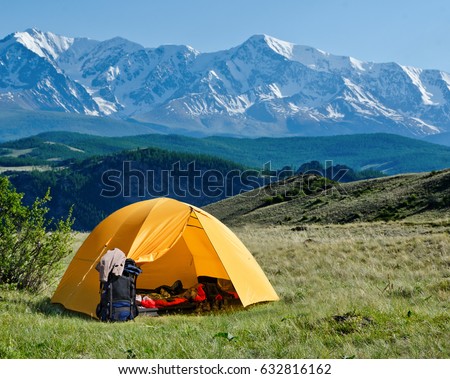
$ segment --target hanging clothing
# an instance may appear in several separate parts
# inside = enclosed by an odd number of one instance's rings
[[[124,252],[117,248],[112,249],[114,250],[108,250],[105,255],[103,255],[96,267],[96,269],[99,273],[100,281],[103,282],[107,282],[109,274],[112,273],[117,276],[121,276],[123,272],[125,265],[126,257]]]

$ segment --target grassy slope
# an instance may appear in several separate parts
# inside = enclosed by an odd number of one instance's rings
[[[269,227],[247,225],[233,229],[253,253],[281,297],[280,301],[222,313],[169,316],[157,318],[138,317],[136,321],[123,324],[102,324],[95,320],[65,311],[58,306],[49,304],[49,298],[55,287],[54,283],[46,294],[30,295],[25,293],[0,290],[0,358],[305,358],[450,358],[449,324],[450,284],[448,273],[450,244],[448,219],[440,223],[406,224],[402,222],[319,226],[314,224],[299,232],[283,226]],[[236,338],[214,337],[219,333],[229,333]]]
[[[315,176],[302,176],[292,177],[284,181],[206,206],[205,209],[226,223],[236,225],[250,222],[254,222],[266,225],[281,224],[299,225],[311,223],[341,223],[365,221],[412,219],[422,217],[434,218],[434,213],[450,215],[450,170],[429,173],[400,175],[349,183],[338,184]]]
[[[43,160],[50,159],[86,158],[87,156],[109,154],[113,152],[152,146],[173,151],[179,151],[212,155],[238,162],[246,166],[260,168],[267,162],[271,162],[273,168],[281,168],[288,165],[295,167],[312,160],[319,160],[322,164],[327,160],[331,160],[335,163],[344,164],[358,170],[369,167],[376,169],[383,170],[390,174],[405,172],[421,172],[450,167],[450,148],[404,137],[386,134],[374,134],[327,137],[260,138],[256,139],[238,139],[221,137],[193,138],[176,135],[166,135],[156,134],[115,138],[85,135],[72,133],[55,132],[42,134],[37,137],[15,142],[10,142],[0,145],[0,150],[8,148],[34,149],[28,156]],[[48,140],[57,144],[47,144]],[[75,152],[73,148],[80,150]]]

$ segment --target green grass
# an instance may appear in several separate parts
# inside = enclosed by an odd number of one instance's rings
[[[140,316],[135,321],[122,324],[104,324],[49,303],[49,298],[57,283],[52,283],[46,293],[36,295],[4,289],[0,290],[0,358],[351,358],[450,358],[450,273],[450,240],[448,220],[420,223],[382,222],[345,225],[311,225],[293,230],[287,226],[265,227],[248,224],[234,230],[252,252],[268,276],[281,298],[279,302],[256,305],[246,309],[236,308],[225,312],[166,316],[155,318]],[[76,243],[77,247],[87,235],[79,235]]]

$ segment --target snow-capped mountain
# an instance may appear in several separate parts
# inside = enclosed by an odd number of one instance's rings
[[[27,30],[26,32],[13,34],[0,41],[0,103],[16,105],[28,109],[54,110],[92,115],[99,115],[100,111],[98,106],[83,86],[66,75],[56,62],[60,54],[67,50],[74,43],[74,39],[57,36],[51,33],[43,33],[36,30]]]
[[[356,133],[383,132],[420,136],[450,131],[450,74],[435,70],[427,70],[390,63],[378,63],[364,62],[351,57],[335,56],[311,47],[296,45],[264,35],[255,35],[240,45],[228,50],[203,54],[188,46],[161,46],[157,48],[147,48],[119,37],[103,42],[80,38],[69,38],[30,29],[24,32],[12,34],[0,41],[0,104],[10,104],[28,109],[53,110],[150,122],[201,134],[216,134],[254,136],[321,135]]]

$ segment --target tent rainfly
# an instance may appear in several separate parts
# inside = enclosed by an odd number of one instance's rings
[[[194,206],[168,198],[159,198],[135,203],[118,210],[106,218],[91,232],[74,257],[62,278],[51,300],[54,303],[60,303],[67,309],[77,311],[95,317],[96,306],[99,301],[99,276],[95,268],[100,259],[108,249],[118,248],[135,261],[143,271],[138,278],[137,288],[152,289],[162,285],[169,285],[180,279],[186,289],[198,283],[198,276],[207,276],[231,281],[244,307],[257,302],[275,301],[279,298],[262,270],[250,252],[231,230],[213,216]]]

